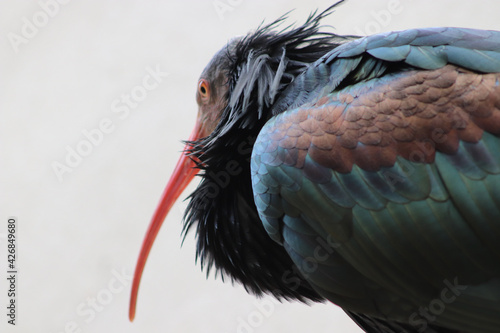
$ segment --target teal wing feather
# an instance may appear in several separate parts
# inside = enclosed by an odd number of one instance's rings
[[[290,86],[275,107],[275,116],[262,129],[254,146],[251,168],[255,202],[264,226],[271,237],[283,245],[304,276],[319,293],[355,315],[395,323],[416,332],[436,332],[430,328],[443,327],[465,332],[497,332],[500,322],[500,94],[498,74],[480,74],[500,71],[500,33],[467,29],[437,28],[383,34],[360,39],[339,47],[312,66]]]
[[[435,69],[451,64],[471,70],[485,73],[500,72],[500,32],[474,29],[444,27],[440,28],[414,29],[397,32],[389,32],[361,38],[344,44],[331,51],[309,67],[305,73],[297,78],[295,83],[288,87],[273,107],[273,113],[276,114],[302,105],[328,93],[333,92],[350,75],[354,77],[356,82],[382,76],[394,63],[422,69]]]
[[[500,213],[499,172],[486,172],[476,162],[477,174],[455,168],[465,148],[461,146],[456,157],[437,152],[435,164],[425,164],[410,162],[399,157],[394,166],[370,172],[354,166],[351,173],[344,174],[329,170],[331,179],[320,184],[307,177],[308,167],[300,169],[285,165],[267,165],[261,162],[261,157],[274,152],[261,153],[267,149],[263,143],[273,138],[265,136],[265,128],[253,158],[260,170],[253,175],[255,197],[262,221],[270,235],[285,246],[295,263],[317,291],[342,307],[358,313],[370,314],[383,318],[393,318],[400,322],[411,322],[411,315],[421,307],[427,307],[447,286],[446,281],[468,287],[436,320],[437,324],[458,329],[466,327],[482,332],[495,332],[500,323],[500,291],[499,287],[500,267]],[[380,178],[390,174],[397,181],[380,186]],[[486,132],[483,138],[500,146],[500,140]],[[287,185],[274,185],[282,178],[289,180]],[[315,164],[309,170],[328,169]],[[415,321],[417,329],[423,317],[419,316]],[[491,154],[497,157],[500,153],[497,147]],[[472,326],[478,322],[488,323],[483,326]]]

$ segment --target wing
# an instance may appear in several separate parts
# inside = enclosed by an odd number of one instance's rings
[[[485,72],[499,72],[500,33],[461,29],[424,29],[368,37],[346,44],[326,56],[294,83],[298,90],[289,87],[286,95],[276,106],[277,114],[263,128],[254,146],[251,169],[255,202],[264,226],[271,237],[283,245],[294,262],[316,291],[346,310],[368,331],[379,332],[377,324],[386,322],[386,332],[450,332],[439,327],[470,332],[496,332],[500,326],[500,155],[500,75]],[[321,70],[328,78],[318,75]]]
[[[277,114],[303,105],[329,93],[351,84],[382,76],[388,72],[401,70],[406,68],[437,69],[449,64],[454,64],[471,70],[486,73],[500,71],[500,32],[494,31],[454,28],[429,28],[427,29],[414,29],[397,32],[389,32],[358,39],[344,44],[334,49],[321,58],[287,88],[273,106],[273,114]]]

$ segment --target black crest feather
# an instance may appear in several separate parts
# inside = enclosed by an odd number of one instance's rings
[[[319,31],[320,20],[329,14],[341,1],[321,13],[313,13],[302,26],[294,27],[289,26],[279,32],[274,31],[286,20],[286,15],[271,23],[260,27],[245,37],[233,40],[210,63],[217,66],[226,73],[228,87],[227,104],[214,131],[207,137],[190,143],[192,148],[187,152],[198,160],[202,179],[198,187],[191,195],[185,217],[184,236],[191,228],[196,227],[197,241],[197,255],[202,267],[207,269],[207,276],[213,266],[222,277],[226,276],[243,284],[246,290],[255,294],[269,293],[278,298],[321,301],[322,297],[315,292],[301,275],[282,246],[270,239],[259,218],[253,199],[250,175],[250,156],[255,139],[263,125],[271,116],[271,107],[282,91],[310,64],[327,52],[352,38]]]

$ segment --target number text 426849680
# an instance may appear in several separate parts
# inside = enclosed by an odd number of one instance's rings
[[[7,311],[7,318],[8,323],[12,325],[16,325],[17,306],[16,301],[17,286],[18,274],[18,268],[16,259],[17,251],[17,242],[16,233],[18,225],[17,218],[13,217],[9,217],[7,221],[7,282],[8,280],[7,289],[7,294],[8,300],[6,309]]]

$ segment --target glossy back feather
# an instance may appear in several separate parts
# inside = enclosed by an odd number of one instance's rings
[[[500,186],[500,74],[500,33],[456,28],[410,30],[366,37],[340,46],[314,63],[285,90],[273,107],[274,116],[262,129],[253,149],[252,162],[252,179],[256,205],[267,232],[285,248],[298,268],[312,260],[317,268],[302,272],[317,292],[347,310],[367,332],[398,332],[402,329],[409,332],[496,332],[500,326],[500,244]],[[432,304],[445,304],[440,297],[451,290],[455,292],[453,299],[427,317],[421,312]],[[319,243],[329,244],[327,255],[317,256]]]

